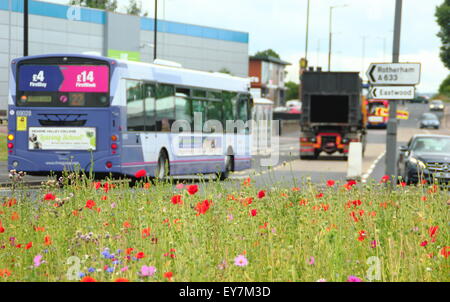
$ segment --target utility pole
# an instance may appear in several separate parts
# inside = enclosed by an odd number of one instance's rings
[[[23,56],[28,56],[28,0],[24,0],[24,4],[23,23]]]
[[[331,59],[331,54],[332,36],[332,12],[333,6],[330,7],[329,20],[329,45],[328,62],[328,71],[330,71]]]
[[[154,1],[155,6],[154,21],[154,60],[158,59],[157,58],[157,2],[159,1],[155,0]]]
[[[307,13],[306,30],[306,34],[305,51],[305,60],[307,60],[308,46],[308,42],[309,26],[309,14],[310,4],[310,0],[308,0],[307,5]]]
[[[392,184],[396,183],[397,171],[397,164],[396,160],[397,150],[397,102],[394,100],[390,100],[389,105],[389,118],[387,126],[386,149],[386,175],[392,176],[396,177]],[[392,63],[399,63],[400,44],[401,22],[402,4],[402,0],[396,0],[395,13],[394,31],[393,38],[393,46]]]

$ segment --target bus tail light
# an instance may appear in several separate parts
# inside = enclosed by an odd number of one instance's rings
[[[8,143],[7,145],[8,149],[12,149],[14,146],[14,144],[12,143]]]
[[[14,139],[14,135],[12,134],[10,134],[7,136],[8,140],[13,141]]]
[[[116,150],[117,148],[118,147],[116,143],[112,143],[111,145],[111,149]]]
[[[110,167],[111,169],[113,165],[112,164],[112,163],[108,161],[109,162],[106,162],[105,166],[109,169]]]
[[[112,135],[111,138],[112,141],[117,141],[117,136],[116,135]]]

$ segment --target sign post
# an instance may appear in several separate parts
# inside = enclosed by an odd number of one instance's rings
[[[389,99],[389,119],[387,125],[385,175],[393,176],[392,185],[395,185],[397,176],[397,164],[396,160],[397,156],[397,103],[395,100],[414,99],[414,85],[418,84],[420,80],[420,71],[421,67],[420,63],[399,63],[400,44],[401,22],[402,0],[396,0],[395,13],[393,45],[392,63],[372,63],[369,68],[366,74],[369,82],[372,86],[370,90],[371,94],[374,98],[385,99]]]

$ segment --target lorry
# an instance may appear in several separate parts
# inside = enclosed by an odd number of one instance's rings
[[[330,155],[336,153],[340,153],[347,159],[350,142],[361,142],[364,154],[366,139],[367,105],[366,99],[362,95],[362,80],[359,76],[359,72],[322,72],[320,69],[315,71],[311,68],[307,71],[304,71],[301,77],[302,93],[302,114],[300,118],[300,159],[317,159],[319,155],[323,152]]]

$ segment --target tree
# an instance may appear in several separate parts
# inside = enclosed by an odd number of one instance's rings
[[[118,7],[117,0],[70,0],[69,4],[72,5],[78,5],[91,8],[101,9],[109,11],[114,12],[116,11]]]
[[[127,9],[127,14],[131,15],[135,15],[137,16],[141,15],[142,11],[142,4],[139,0],[139,4],[137,0],[130,0]]]
[[[279,54],[275,52],[275,51],[271,49],[267,49],[267,50],[255,52],[257,53],[253,56],[255,57],[260,58],[274,57],[280,59],[280,58]]]
[[[439,88],[439,93],[444,95],[448,97],[450,97],[450,74],[441,84]]]
[[[228,69],[224,67],[222,68],[217,72],[222,73],[232,75],[230,71],[229,69],[228,71]]]
[[[437,19],[437,22],[441,29],[437,36],[441,39],[442,43],[440,55],[441,59],[446,67],[450,70],[450,0],[445,0],[440,6],[436,7],[435,15]]]
[[[299,84],[298,84],[294,82],[290,81],[285,83],[286,89],[287,87],[286,94],[286,100],[299,99],[299,94],[298,96],[299,90]]]

